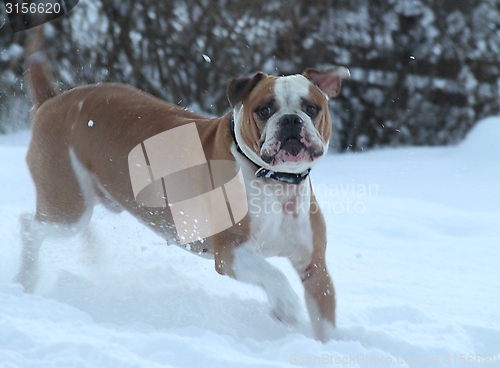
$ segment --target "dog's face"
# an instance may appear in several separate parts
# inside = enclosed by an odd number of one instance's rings
[[[336,67],[325,71],[308,69],[301,75],[277,77],[259,73],[252,78],[244,78],[232,79],[228,85],[228,99],[234,108],[235,134],[238,143],[243,152],[258,165],[277,172],[301,173],[312,167],[317,160],[326,153],[331,133],[331,123],[328,107],[328,99],[339,94],[341,86],[341,79],[350,76],[346,67]]]

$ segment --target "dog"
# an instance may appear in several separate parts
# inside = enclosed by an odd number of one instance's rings
[[[275,317],[285,323],[296,323],[299,310],[299,299],[284,274],[264,258],[272,256],[287,257],[301,278],[305,291],[305,300],[316,338],[324,342],[332,337],[335,324],[335,296],[334,287],[326,266],[325,251],[327,242],[325,221],[314,195],[309,176],[310,169],[327,153],[332,129],[327,101],[340,93],[342,79],[350,77],[348,68],[338,66],[323,70],[308,68],[302,74],[276,77],[260,72],[250,77],[234,78],[227,83],[227,96],[232,109],[222,117],[209,119],[169,103],[129,86],[113,83],[106,83],[83,86],[58,94],[54,87],[46,58],[40,51],[30,55],[28,78],[34,102],[32,136],[26,160],[36,188],[36,213],[21,220],[22,243],[21,266],[17,279],[28,293],[35,290],[38,274],[37,258],[42,241],[49,236],[76,233],[88,225],[94,205],[101,203],[114,212],[126,210],[167,241],[172,241],[197,254],[214,258],[216,271],[240,281],[260,286],[266,293]],[[158,155],[160,162],[169,157],[191,157],[196,145],[181,143],[187,128],[197,133],[207,162],[221,161],[234,163],[233,175],[242,186],[239,193],[245,193],[243,209],[237,217],[233,211],[233,225],[185,244],[175,230],[175,212],[170,206],[148,206],[137,200],[132,172],[137,165],[131,165],[132,151],[145,155],[144,144],[150,139],[177,129],[177,137]],[[198,174],[189,176],[190,181],[196,184],[199,178]],[[153,158],[142,167],[151,171]],[[164,194],[165,182],[160,180],[160,195]],[[231,202],[230,194],[226,189],[225,198]],[[265,211],[265,204],[275,210]]]

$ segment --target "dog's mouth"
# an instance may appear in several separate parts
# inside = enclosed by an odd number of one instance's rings
[[[288,154],[293,157],[294,157],[298,156],[300,152],[306,150],[306,146],[296,138],[288,138],[285,142],[281,144],[281,151],[282,151]]]
[[[289,162],[311,162],[315,159],[323,155],[323,149],[315,147],[304,139],[300,138],[290,137],[282,142],[278,142],[275,149],[274,154],[271,155],[261,154],[263,161],[271,165],[276,165]]]

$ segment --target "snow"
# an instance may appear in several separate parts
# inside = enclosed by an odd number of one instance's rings
[[[20,58],[24,51],[23,47],[18,44],[15,44],[15,43],[10,45],[7,49],[2,50],[0,53],[0,60],[5,62],[14,59]]]
[[[268,303],[262,290],[216,274],[212,261],[197,257],[174,246],[168,246],[127,214],[114,215],[99,207],[95,210],[90,233],[73,238],[46,241],[42,249],[42,275],[39,288],[33,296],[23,293],[21,286],[12,282],[18,268],[20,251],[18,216],[34,209],[34,189],[24,161],[29,132],[0,136],[0,319],[0,367],[217,367],[370,366],[427,367],[474,366],[460,363],[460,359],[486,359],[487,354],[500,356],[500,166],[499,162],[500,118],[494,117],[480,122],[460,145],[449,147],[409,147],[329,156],[313,170],[312,177],[326,216],[329,240],[327,262],[336,286],[338,327],[336,339],[324,344],[314,340],[304,306],[300,323],[293,327],[284,326],[270,316]],[[270,259],[287,274],[296,292],[302,295],[302,286],[291,266],[282,259]],[[96,249],[86,249],[85,236]],[[498,366],[491,357],[487,366]]]
[[[211,59],[208,55],[204,54],[202,56],[205,61],[205,62],[210,63],[211,63]]]

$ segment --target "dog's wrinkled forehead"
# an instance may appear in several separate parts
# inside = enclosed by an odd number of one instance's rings
[[[284,110],[297,108],[299,108],[304,98],[311,98],[311,92],[313,89],[317,89],[308,79],[301,75],[290,75],[292,76],[281,77],[277,79],[276,78],[274,91],[275,97],[279,107]],[[323,99],[326,103],[326,98]]]

